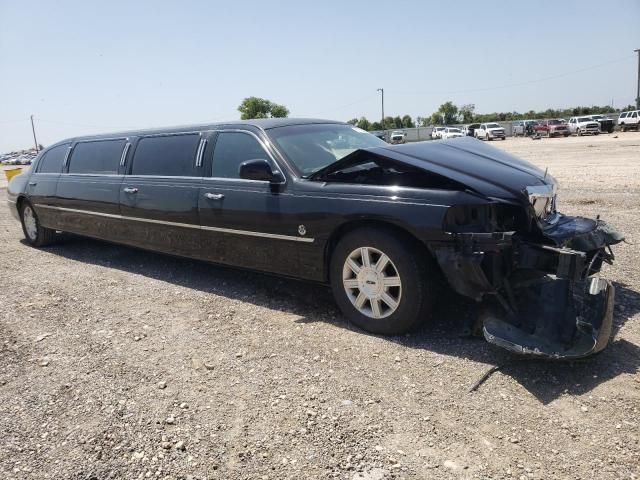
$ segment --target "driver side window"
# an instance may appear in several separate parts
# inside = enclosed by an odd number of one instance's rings
[[[249,160],[262,159],[266,160],[269,158],[267,154],[255,137],[248,133],[238,132],[223,132],[219,133],[216,141],[213,155],[212,172],[212,177],[240,179],[239,170],[242,163]]]

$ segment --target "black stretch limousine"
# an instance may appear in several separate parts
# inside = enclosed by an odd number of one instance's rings
[[[515,352],[557,358],[576,358],[604,349],[610,335],[614,287],[596,276],[603,262],[612,262],[609,246],[623,238],[602,221],[562,215],[556,211],[556,183],[551,176],[532,165],[471,138],[393,145],[348,124],[321,120],[267,119],[74,138],[60,142],[41,152],[30,171],[15,177],[8,186],[8,201],[30,244],[40,248],[54,241],[58,232],[68,232],[172,254],[331,284],[336,301],[348,319],[365,330],[393,335],[414,328],[432,309],[440,284],[446,284],[462,295],[484,303],[478,318],[486,340]]]

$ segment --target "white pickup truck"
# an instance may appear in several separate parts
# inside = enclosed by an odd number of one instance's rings
[[[633,129],[640,130],[640,109],[635,111],[621,112],[618,119],[618,124],[623,132],[629,129]]]
[[[496,123],[484,123],[474,130],[474,136],[479,139],[488,140],[492,140],[498,138],[505,140],[505,129],[500,125]]]
[[[574,133],[580,136],[586,134],[598,135],[600,132],[600,124],[589,116],[582,116],[580,117],[570,117],[568,124],[570,133]]]

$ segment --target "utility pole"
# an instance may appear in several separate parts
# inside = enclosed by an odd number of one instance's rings
[[[33,115],[30,115],[32,130],[34,141],[36,152],[40,151],[39,150],[35,131]]]
[[[640,49],[635,49],[634,52],[638,53],[638,70],[637,87],[636,104],[636,108],[640,110]]]
[[[381,124],[383,131],[386,130],[385,127],[384,118],[385,120],[384,111],[384,89],[382,88],[378,88],[377,91],[381,92],[381,101],[382,119]]]

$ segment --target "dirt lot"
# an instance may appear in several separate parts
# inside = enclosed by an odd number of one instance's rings
[[[604,271],[617,284],[616,339],[604,353],[586,361],[566,364],[518,361],[480,339],[460,337],[463,320],[473,307],[450,294],[443,298],[434,321],[415,335],[391,338],[368,335],[344,323],[326,288],[174,258],[89,240],[73,239],[42,251],[25,246],[19,225],[9,216],[5,202],[0,202],[0,275],[3,290],[0,303],[0,478],[102,479],[115,478],[271,479],[332,478],[354,479],[491,478],[640,478],[640,257],[637,246],[625,243],[616,247],[617,263]],[[563,212],[593,216],[601,214],[636,244],[640,241],[640,133],[632,132],[591,138],[515,139],[492,143],[547,168],[561,183],[559,206]],[[507,363],[474,393],[467,391],[492,365]]]

